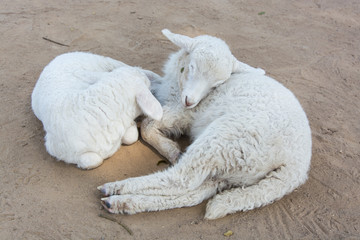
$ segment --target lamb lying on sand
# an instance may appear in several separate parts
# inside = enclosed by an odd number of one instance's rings
[[[149,90],[150,82],[147,76],[157,76],[152,72],[128,66],[122,62],[109,58],[89,53],[75,52],[58,56],[46,66],[37,82],[32,94],[32,108],[38,119],[42,121],[46,132],[45,145],[48,152],[53,156],[68,163],[77,164],[78,168],[88,169],[95,168],[102,164],[103,160],[111,156],[118,150],[122,143],[131,144],[138,140],[138,131],[134,119],[143,113],[153,119],[160,120],[162,116],[162,107]]]
[[[102,199],[103,204],[109,212],[115,213],[132,214],[148,211],[155,211],[196,205],[209,198],[213,198],[207,203],[205,218],[214,219],[239,211],[250,210],[271,203],[289,193],[306,181],[311,157],[311,133],[306,115],[296,97],[280,83],[265,75],[263,70],[254,68],[238,61],[231,53],[226,43],[217,38],[209,36],[200,36],[192,38],[162,30],[166,37],[181,48],[178,52],[171,55],[164,69],[164,76],[153,81],[153,86],[156,96],[162,104],[164,111],[161,121],[148,118],[143,121],[141,129],[143,138],[175,165],[166,170],[153,174],[105,184],[97,188],[107,197]],[[168,137],[182,134],[189,134],[194,142],[181,154],[179,145]]]

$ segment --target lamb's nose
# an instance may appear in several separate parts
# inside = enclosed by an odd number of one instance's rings
[[[186,96],[185,100],[185,104],[187,107],[191,107],[190,106],[194,104],[192,103],[189,101],[188,102],[188,97]]]

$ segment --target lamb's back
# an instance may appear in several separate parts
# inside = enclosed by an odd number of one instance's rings
[[[32,107],[35,114],[43,123],[46,134],[46,145],[50,154],[60,159],[67,159],[75,164],[75,160],[81,152],[92,151],[97,152],[104,158],[115,151],[121,143],[121,137],[124,133],[126,127],[124,123],[131,123],[131,114],[125,106],[129,102],[128,96],[122,94],[129,91],[129,85],[128,80],[118,81],[117,74],[111,71],[122,66],[127,65],[113,59],[86,53],[67,53],[59,56],[49,63],[42,72],[32,94]]]
[[[194,112],[194,120],[191,131],[192,138],[195,138],[204,131],[204,129],[216,120],[220,119],[225,122],[228,122],[229,128],[229,133],[247,129],[253,129],[265,135],[271,135],[290,127],[295,131],[299,130],[294,128],[298,128],[307,132],[306,135],[310,131],[307,118],[300,104],[291,91],[275,80],[264,75],[254,74],[251,73],[247,74],[233,74],[228,81],[219,86],[202,101]]]
[[[83,52],[74,52],[59,55],[47,65],[42,72],[36,84],[32,94],[32,107],[36,116],[42,121],[43,116],[42,112],[47,112],[64,104],[63,102],[76,92],[83,90],[87,88],[98,81],[102,72],[109,72],[116,68],[127,65],[119,61],[110,58]]]

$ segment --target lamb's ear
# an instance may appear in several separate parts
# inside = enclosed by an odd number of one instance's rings
[[[233,68],[232,72],[235,73],[255,73],[255,72],[264,76],[265,72],[263,69],[259,68],[255,68],[250,66],[246,64],[241,62],[234,57],[233,58]]]
[[[146,87],[141,87],[136,95],[136,101],[139,106],[145,115],[146,115],[156,120],[161,120],[163,114],[163,110],[161,105],[158,101]]]
[[[163,29],[162,32],[168,39],[176,45],[186,50],[186,51],[190,51],[193,43],[194,41],[194,39],[184,35],[176,34],[173,33],[167,29]]]
[[[142,69],[142,72],[145,73],[145,74],[148,78],[150,81],[151,82],[155,81],[161,78],[159,75],[149,70]]]

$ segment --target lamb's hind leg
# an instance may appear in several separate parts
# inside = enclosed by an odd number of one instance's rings
[[[116,195],[134,194],[153,195],[180,195],[197,188],[202,184],[209,175],[211,171],[211,165],[204,164],[198,159],[190,154],[184,154],[178,164],[164,171],[155,173],[150,175],[126,179],[121,181],[110,182],[98,187],[98,188],[105,196]]]
[[[302,170],[293,166],[282,166],[275,170],[269,173],[264,179],[260,180],[257,184],[249,186],[245,188],[233,188],[215,196],[215,197],[208,202],[205,217],[207,219],[216,219],[235,212],[250,210],[265,205],[269,204],[294,190],[294,189],[306,181],[307,175],[306,170]]]
[[[164,195],[168,195],[175,194],[175,192],[179,190],[179,188],[170,189],[171,183],[178,181],[175,180],[176,176],[174,169],[170,167],[170,169],[160,172],[145,176],[131,178],[119,181],[110,182],[98,187],[98,190],[101,191],[104,196],[131,194],[155,194],[163,192]]]
[[[210,180],[200,186],[196,189],[179,195],[171,195],[167,196],[159,195],[116,195],[106,198],[102,198],[102,204],[108,211],[112,213],[131,214],[142,212],[163,210],[176,208],[193,206],[198,204],[212,196],[217,193],[216,192],[219,184]]]
[[[138,140],[138,131],[137,126],[135,122],[133,122],[129,128],[126,131],[123,137],[122,138],[122,144],[130,145],[134,143]]]
[[[222,156],[221,145],[215,133],[204,136],[201,136],[197,139],[188,147],[187,151],[183,154],[178,163],[164,171],[155,173],[147,176],[138,177],[105,184],[97,188],[106,196],[113,195],[133,194],[154,195],[179,195],[195,189],[202,185],[204,181],[209,179],[216,174],[216,170],[223,169],[224,161],[220,160]],[[204,151],[204,146],[210,146],[210,145],[214,147],[209,151]]]

